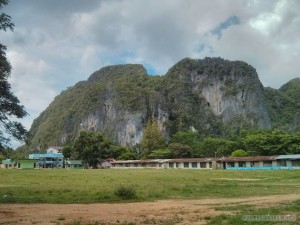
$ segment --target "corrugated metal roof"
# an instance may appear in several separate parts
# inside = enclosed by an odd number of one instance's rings
[[[16,162],[36,162],[39,160],[33,159],[17,159]]]
[[[67,160],[66,163],[69,164],[82,164],[82,160]]]
[[[177,163],[184,162],[182,163],[187,162],[210,162],[214,160],[213,158],[181,158],[179,159],[171,159],[167,161],[169,162]]]
[[[270,156],[258,156],[238,157],[232,157],[212,158],[189,158],[169,159],[164,159],[134,160],[123,160],[112,162],[112,164],[116,164],[120,163],[129,164],[140,163],[138,164],[153,163],[162,163],[169,162],[167,163],[194,162],[210,162],[214,161],[221,162],[227,162],[256,161],[273,161],[279,159],[300,159],[300,154],[296,154],[294,155],[290,155]]]
[[[46,153],[44,154],[29,154],[29,159],[33,159],[48,158],[62,158],[64,157],[63,154],[59,153]]]
[[[111,162],[112,164],[119,163],[123,163],[127,164],[134,163],[142,163],[140,164],[145,163],[163,163],[168,161],[170,159],[155,159],[151,160],[123,160]]]
[[[2,164],[14,164],[14,161],[10,159],[4,159],[6,160],[2,160]]]
[[[246,161],[271,161],[276,160],[277,156],[250,156],[246,157],[227,157],[219,158],[215,161],[227,162],[231,162]]]
[[[300,159],[300,154],[292,154],[290,155],[280,155],[275,159]]]

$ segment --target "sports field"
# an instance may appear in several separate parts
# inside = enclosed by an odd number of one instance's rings
[[[290,204],[291,211],[300,211],[300,183],[300,170],[272,171],[236,171],[214,170],[210,171],[175,169],[100,169],[96,170],[56,169],[32,170],[10,170],[0,169],[0,217],[3,213],[0,223],[12,221],[17,214],[19,208],[24,211],[26,207],[33,207],[28,211],[38,210],[34,207],[50,209],[64,207],[66,212],[77,206],[82,209],[90,207],[94,209],[98,207],[115,208],[123,206],[129,211],[130,206],[139,210],[149,203],[148,210],[153,206],[153,210],[165,205],[167,210],[169,205],[174,208],[174,216],[170,211],[166,219],[161,219],[161,223],[153,221],[157,224],[167,224],[166,221],[172,221],[168,224],[184,224],[185,220],[178,217],[177,206],[187,218],[193,218],[189,216],[191,206],[207,206],[211,202],[214,214],[210,215],[205,212],[207,222],[203,222],[205,218],[204,214],[196,220],[201,224],[213,224],[213,221],[222,220],[238,210],[237,216],[247,210],[253,211],[260,210],[259,205],[264,208],[269,207],[274,211],[281,211],[275,203]],[[93,219],[91,215],[87,223],[82,214],[78,219],[73,215],[69,219],[68,214],[64,215],[64,210],[55,213],[53,220],[60,224],[92,224]],[[97,224],[140,224],[151,219],[151,212],[139,214],[139,218],[144,216],[144,221],[129,217],[121,220],[114,218],[112,223],[97,222]],[[201,209],[194,209],[193,213],[201,215]],[[61,204],[55,208],[54,204]],[[37,205],[27,203],[40,203]],[[4,213],[7,208],[11,210]],[[187,224],[192,221],[186,220]],[[22,220],[28,222],[27,218]],[[200,210],[198,214],[194,212]]]
[[[181,198],[194,199],[214,197],[223,197],[227,198],[236,197],[259,196],[274,195],[292,193],[300,193],[300,170],[274,171],[236,171],[212,170],[208,171],[175,169],[99,169],[95,170],[69,169],[18,170],[6,170],[2,169],[0,172],[0,203],[89,203],[110,202],[133,201],[148,201],[162,199],[174,199]],[[117,196],[116,191],[121,186],[135,190],[134,196]]]

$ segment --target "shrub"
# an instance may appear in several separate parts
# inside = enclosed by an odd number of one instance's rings
[[[243,157],[248,156],[248,153],[244,150],[238,149],[240,150],[236,150],[231,153],[231,156],[234,157]]]
[[[132,186],[125,185],[121,185],[117,187],[115,191],[115,194],[120,197],[124,199],[132,199],[136,197],[136,191],[134,187]]]

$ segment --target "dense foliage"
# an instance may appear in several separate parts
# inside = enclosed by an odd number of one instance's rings
[[[110,140],[102,135],[101,133],[97,133],[90,131],[82,131],[81,130],[80,135],[76,141],[75,141],[73,146],[68,146],[64,147],[63,152],[64,156],[67,158],[81,159],[86,166],[88,167],[97,168],[98,164],[101,159],[105,159],[107,156],[107,152],[110,146]]]
[[[82,160],[86,167],[98,168],[98,165],[100,161],[108,158],[112,158],[116,159],[121,160],[135,159],[136,156],[131,149],[127,148],[123,146],[117,146],[111,145],[111,142],[109,138],[105,137],[102,133],[90,131],[81,131],[79,136],[73,144],[69,144],[65,146],[62,151],[63,154],[66,159],[71,159]]]
[[[9,62],[6,57],[6,47],[0,43],[0,149],[3,149],[5,145],[7,145],[10,139],[7,135],[11,136],[17,140],[25,141],[27,136],[27,132],[23,125],[19,122],[14,121],[10,120],[14,117],[17,118],[24,118],[27,114],[24,108],[20,103],[17,97],[12,93],[10,84],[8,83],[8,79],[11,73],[11,66]],[[15,25],[11,22],[11,17],[4,13],[0,13],[0,30],[5,31],[8,29],[12,31]],[[2,7],[8,4],[8,0],[0,0],[0,11]]]
[[[149,120],[146,127],[145,128],[142,140],[141,139],[141,144],[142,148],[141,157],[146,158],[155,150],[160,149],[164,144],[164,140],[162,135],[160,131],[159,130],[156,120],[152,121]]]
[[[188,154],[188,157],[217,157],[228,156],[265,155],[296,154],[300,154],[300,132],[292,133],[276,130],[265,130],[255,129],[257,130],[242,131],[240,135],[233,136],[225,138],[209,137],[201,138],[198,133],[188,132],[181,132],[173,136],[171,140],[172,142],[176,142],[186,146],[186,150],[185,154]],[[183,153],[179,157],[186,157]],[[168,148],[172,148],[171,143]],[[189,155],[191,151],[193,155]]]
[[[288,131],[300,131],[300,99],[299,95],[300,91],[300,79],[297,78],[290,81],[279,89],[265,88],[265,93],[267,101],[267,105],[273,128]]]

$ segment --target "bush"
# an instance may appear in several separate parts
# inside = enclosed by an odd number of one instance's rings
[[[115,191],[115,194],[120,197],[124,199],[132,199],[136,197],[136,191],[134,187],[132,186],[121,185],[117,187]]]
[[[241,149],[237,150],[236,150],[231,153],[231,156],[234,157],[243,157],[248,156],[248,153],[244,150],[239,150]]]

